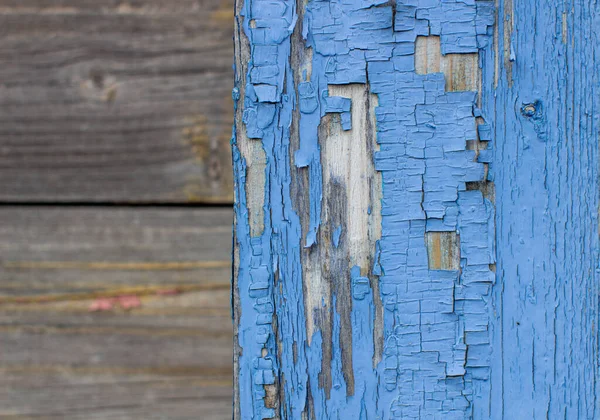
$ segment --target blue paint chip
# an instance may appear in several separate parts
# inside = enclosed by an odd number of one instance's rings
[[[341,235],[342,235],[342,226],[340,225],[333,231],[332,236],[332,240],[335,247],[336,248],[338,248]]]
[[[279,96],[277,90],[277,86],[270,85],[264,84],[254,85],[254,90],[257,97],[258,102],[267,102],[274,103],[279,102]]]
[[[491,141],[492,139],[492,130],[490,125],[488,124],[480,124],[478,127],[479,140],[482,141]]]

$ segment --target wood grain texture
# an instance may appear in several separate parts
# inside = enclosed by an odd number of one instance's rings
[[[0,7],[0,26],[2,30],[0,53],[0,176],[11,181],[0,184],[0,202],[230,202],[232,198],[232,181],[229,143],[232,120],[232,2],[228,0],[178,0],[166,3],[155,0],[131,1],[26,0],[22,1],[3,1]]]
[[[598,77],[600,73],[600,2],[572,2],[549,8],[545,2],[501,0],[497,11],[503,22],[498,28],[498,87],[494,93],[496,154],[494,162],[497,205],[497,272],[501,273],[496,290],[497,311],[500,322],[496,329],[494,357],[497,361],[493,375],[503,391],[493,394],[492,411],[503,413],[503,418],[573,418],[600,419],[600,382],[598,333],[600,280],[598,227],[600,148],[600,85]]]
[[[225,419],[231,416],[232,373],[231,358],[232,332],[230,313],[230,283],[231,209],[117,208],[0,207],[0,278],[0,419]],[[124,310],[116,300],[124,295],[139,300],[139,306]],[[91,311],[98,299],[115,300],[113,310]]]

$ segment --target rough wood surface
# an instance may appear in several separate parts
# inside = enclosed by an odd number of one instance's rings
[[[231,209],[79,208],[31,207],[0,207],[0,277],[0,419],[225,419],[231,417],[231,354],[230,285]],[[113,309],[97,310],[101,302],[113,302]]]
[[[383,2],[374,0],[282,1],[238,0],[236,37],[236,95],[238,102],[234,151],[236,243],[234,285],[236,419],[600,419],[600,383],[598,332],[600,286],[598,220],[599,195],[600,71],[600,2],[545,2],[537,0]],[[381,209],[368,207],[376,183],[371,166],[362,164],[369,150],[368,93],[376,94],[374,171],[381,173]],[[266,156],[265,183],[252,175],[252,149],[259,140]],[[254,194],[264,198],[264,225],[260,236],[254,235],[256,201]],[[381,235],[368,225],[380,211]],[[383,307],[383,328],[378,328],[379,307]]]
[[[72,0],[7,0],[0,3],[0,25],[2,32],[0,55],[0,177],[12,181],[0,183],[0,202],[230,202],[232,198],[232,181],[229,144],[232,120],[232,0],[179,0],[168,2],[149,0],[125,2],[113,0],[86,1]]]
[[[481,110],[479,66],[487,68],[495,10],[493,2],[393,2],[359,1],[303,2],[284,0],[276,4],[258,0],[236,1],[236,136],[233,142],[236,223],[234,251],[235,418],[285,419],[428,418],[489,418],[489,328],[491,316],[490,289],[493,282],[493,205],[484,194],[491,127]],[[265,156],[255,157],[261,146]]]

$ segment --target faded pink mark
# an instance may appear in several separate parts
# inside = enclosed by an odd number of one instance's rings
[[[134,295],[123,295],[111,298],[99,298],[93,301],[89,307],[89,312],[95,312],[108,311],[113,310],[116,305],[125,310],[129,310],[135,308],[141,307],[141,301],[138,296]]]
[[[113,309],[113,299],[105,298],[100,298],[93,301],[89,308],[89,311],[93,312],[102,311],[108,311]]]
[[[127,310],[140,307],[141,306],[141,302],[139,298],[135,295],[122,295],[124,296],[119,296],[117,299],[119,304],[123,309]]]

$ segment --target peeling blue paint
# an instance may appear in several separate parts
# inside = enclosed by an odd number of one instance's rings
[[[297,20],[295,3],[291,1],[254,0],[245,3],[243,10],[243,30],[251,44],[249,71],[244,80],[243,117],[247,136],[252,139],[261,139],[266,156],[265,208],[264,233],[259,237],[251,239],[245,185],[246,164],[234,139],[232,146],[235,183],[236,236],[239,253],[237,284],[240,307],[240,314],[237,320],[237,343],[241,349],[239,359],[238,386],[241,419],[259,419],[275,417],[275,409],[265,405],[265,385],[281,385],[288,398],[284,407],[286,418],[300,418],[306,399],[306,378],[300,372],[306,372],[307,359],[302,343],[306,342],[305,330],[297,325],[305,317],[302,302],[302,272],[300,264],[299,246],[301,233],[299,217],[293,212],[289,189],[289,140],[291,119],[296,100],[295,90],[289,62],[290,48],[289,39]],[[260,77],[260,94],[256,89],[253,76]],[[281,334],[275,337],[273,325],[274,320]]]
[[[547,143],[563,135],[549,116],[564,118],[565,111],[539,97],[543,88],[529,91],[524,78],[510,89],[503,78],[498,89],[506,93],[494,101],[493,2],[476,0],[406,0],[393,6],[382,0],[310,0],[299,23],[296,3],[289,0],[245,0],[243,28],[251,47],[248,72],[237,81],[245,87],[243,97],[233,96],[243,103],[243,121],[248,139],[233,139],[233,151],[236,188],[236,235],[239,252],[237,290],[241,309],[237,318],[239,347],[238,372],[241,419],[285,418],[350,419],[433,419],[544,418],[544,407],[556,417],[568,412],[571,418],[593,418],[598,415],[597,390],[577,377],[585,399],[581,403],[547,390],[551,383],[533,378],[542,389],[532,389],[519,368],[536,369],[515,353],[547,352],[547,337],[538,337],[535,326],[550,330],[537,304],[557,305],[547,297],[550,271],[567,279],[586,272],[593,294],[580,324],[597,329],[598,235],[583,235],[584,222],[572,221],[579,216],[592,224],[590,231],[598,233],[597,217],[598,191],[597,117],[585,121],[585,133],[596,146],[586,149],[591,180],[585,185],[577,178],[585,203],[582,216],[567,208],[573,197],[563,197],[540,157],[559,147]],[[329,372],[323,372],[323,334],[317,329],[312,337],[307,337],[303,287],[301,247],[317,247],[323,195],[323,179],[318,128],[325,113],[339,113],[343,130],[351,130],[351,99],[328,96],[328,85],[367,83],[379,102],[375,111],[378,149],[374,156],[375,169],[383,175],[382,234],[373,251],[372,277],[360,275],[370,267],[352,267],[350,278],[335,279],[350,284],[351,301],[353,393],[344,376],[338,296],[333,295],[332,353]],[[440,36],[442,54],[478,53],[485,88],[478,108],[476,92],[446,92],[444,75],[415,73],[415,43],[418,36]],[[261,141],[266,155],[265,228],[261,237],[250,237],[246,191],[246,165],[236,141]],[[460,240],[460,270],[430,270],[425,240],[426,232],[456,232]],[[547,257],[559,233],[566,236],[565,223],[584,236],[590,251],[572,243],[585,257],[573,271],[559,266],[560,257]],[[291,171],[308,168],[310,215],[305,239],[290,193]],[[296,87],[290,63],[291,34],[300,24],[305,47],[313,50],[311,71]],[[498,239],[494,203],[469,184],[497,180],[500,200]],[[375,301],[383,304],[383,355],[376,353]],[[276,385],[284,397],[278,410],[265,405],[265,386]],[[553,232],[535,235],[536,216],[546,222],[549,213],[558,218]],[[499,312],[510,310],[531,321],[525,337],[515,329],[516,315],[500,318]],[[293,116],[298,114],[299,150],[290,150],[290,129]],[[528,180],[516,177],[510,158],[524,160],[514,165],[540,169],[539,176],[528,169]],[[510,293],[505,298],[495,285],[496,244],[500,268],[505,278],[501,283]],[[518,41],[510,34],[509,61],[519,69]],[[566,366],[554,358],[555,370],[565,382],[551,384],[556,389],[567,386]],[[570,180],[586,171],[583,167],[568,168],[564,160],[555,169],[567,173]],[[595,357],[590,383],[596,386],[598,350],[578,349]],[[467,141],[477,139],[488,144],[484,151],[468,150]],[[337,226],[332,233],[332,245],[338,249],[344,226]],[[597,98],[587,98],[586,109],[590,115],[600,109]],[[551,375],[548,358],[542,354],[544,369],[539,375]],[[321,375],[331,376],[331,390],[323,389]],[[541,291],[534,275],[547,276]],[[581,331],[558,325],[563,331],[581,335]],[[516,386],[501,383],[503,375],[509,376]],[[544,398],[527,406],[533,393]],[[561,253],[577,258],[563,243]],[[490,116],[507,124],[503,132]],[[549,187],[555,197],[539,195]],[[566,348],[553,353],[568,358]],[[519,142],[516,156],[510,151]],[[504,406],[516,400],[515,408]]]

